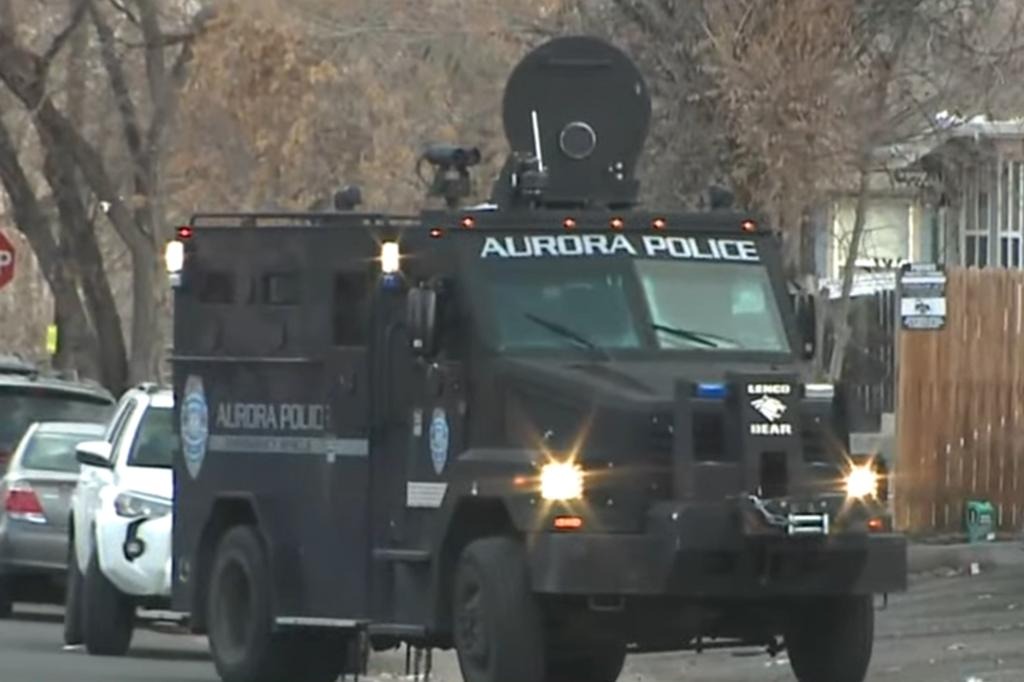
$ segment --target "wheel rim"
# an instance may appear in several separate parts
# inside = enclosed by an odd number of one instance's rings
[[[458,643],[458,652],[475,668],[481,670],[486,669],[489,659],[489,640],[484,617],[483,601],[480,586],[478,581],[471,579],[463,586],[458,604],[458,612],[456,620],[456,635]]]
[[[222,569],[218,587],[216,621],[221,647],[225,654],[232,656],[244,650],[250,634],[252,623],[252,606],[250,596],[250,583],[248,574],[238,561],[230,561]]]

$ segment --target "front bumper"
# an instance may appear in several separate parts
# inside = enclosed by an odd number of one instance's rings
[[[649,520],[647,531],[638,535],[590,532],[536,533],[528,537],[528,554],[533,588],[537,593],[585,596],[676,596],[686,598],[756,599],[789,596],[863,595],[905,591],[907,587],[907,542],[901,534],[853,532],[837,529],[828,535],[810,536],[748,533],[727,505],[682,505],[658,509]]]
[[[0,574],[9,575],[32,574],[37,573],[63,575],[66,570],[68,539],[67,529],[50,524],[36,524],[4,517],[0,524]]]
[[[172,514],[148,520],[121,517],[112,509],[105,509],[97,519],[97,549],[100,567],[104,575],[123,593],[140,597],[169,597],[171,589],[171,552]],[[142,553],[133,557],[126,550],[126,544],[131,540],[141,542]]]

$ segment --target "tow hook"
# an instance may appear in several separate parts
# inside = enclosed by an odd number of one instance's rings
[[[144,541],[136,536],[138,529],[146,519],[140,519],[129,524],[126,535],[126,539],[123,545],[123,553],[125,557],[129,562],[133,562],[145,553],[146,549],[146,545]]]

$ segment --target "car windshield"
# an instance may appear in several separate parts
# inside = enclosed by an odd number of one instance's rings
[[[516,263],[503,261],[490,265],[486,277],[489,291],[487,308],[494,316],[500,350],[548,349],[574,345],[590,351],[644,349],[671,350],[734,350],[785,353],[791,349],[766,268],[752,264],[648,259],[603,259],[589,263],[576,262],[572,265],[553,260],[533,259]]]
[[[32,422],[40,421],[62,421],[106,423],[115,408],[113,404],[92,398],[43,389],[34,389],[30,392],[16,389],[0,389],[0,452],[10,453]]]
[[[173,410],[168,407],[150,407],[144,414],[127,462],[130,466],[160,468],[168,468],[172,466],[174,452],[178,446],[178,440],[173,427]]]
[[[79,465],[75,456],[75,446],[81,442],[98,438],[102,436],[102,431],[91,434],[79,433],[45,432],[36,432],[26,445],[21,461],[21,467],[26,469],[74,473],[79,470]]]

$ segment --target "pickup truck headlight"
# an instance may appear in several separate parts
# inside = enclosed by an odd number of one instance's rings
[[[165,516],[172,511],[172,503],[168,500],[150,497],[133,493],[121,493],[115,499],[114,504],[115,510],[119,516],[130,518],[146,518],[153,519]]]
[[[571,500],[581,498],[583,494],[583,473],[579,466],[571,462],[551,462],[542,467],[540,476],[541,490],[541,495],[545,500],[558,501]]]

